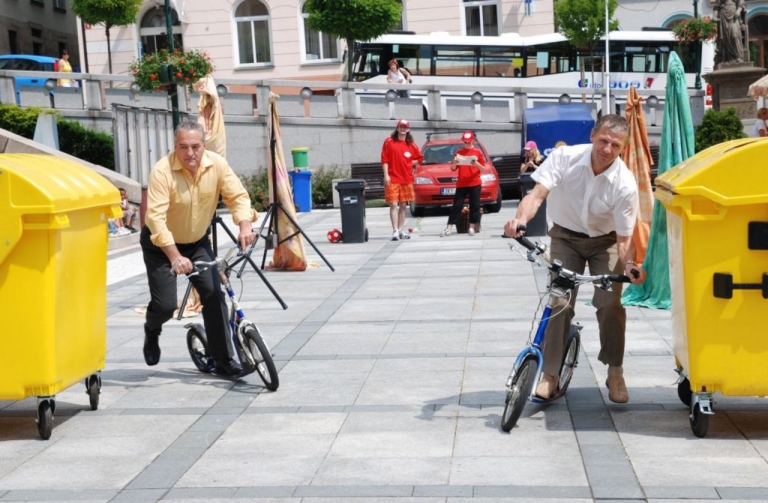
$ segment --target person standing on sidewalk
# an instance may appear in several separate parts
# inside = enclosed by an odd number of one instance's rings
[[[470,225],[467,233],[472,237],[479,228],[481,215],[480,211],[481,181],[481,173],[485,168],[483,163],[485,159],[482,152],[474,146],[475,134],[468,130],[462,134],[463,147],[457,150],[451,165],[451,171],[458,171],[456,186],[453,203],[449,216],[447,226],[440,236],[446,237],[451,235],[453,226],[457,224],[463,210],[465,198],[469,196],[469,219]]]
[[[414,191],[413,186],[416,167],[422,162],[423,158],[419,148],[415,143],[410,132],[410,123],[406,120],[399,120],[394,132],[384,142],[381,152],[381,161],[383,169],[385,192],[385,199],[390,208],[390,217],[393,230],[392,237],[393,241],[410,238],[409,234],[402,231],[406,214],[406,207],[409,202],[414,200]]]
[[[146,224],[141,231],[140,242],[147,271],[151,298],[147,309],[143,352],[147,365],[156,365],[160,359],[159,337],[164,323],[170,319],[177,306],[177,275],[194,272],[193,261],[212,261],[214,256],[208,232],[220,195],[230,211],[235,224],[239,226],[238,246],[244,249],[256,240],[251,223],[257,220],[257,213],[251,207],[250,199],[240,180],[223,157],[205,150],[205,134],[202,126],[196,122],[186,121],[178,125],[175,134],[174,151],[156,163],[150,174],[147,193]],[[199,293],[203,307],[203,320],[216,370],[224,374],[237,375],[243,370],[230,355],[228,342],[231,338],[227,307],[216,267],[189,278]]]
[[[592,275],[625,273],[635,285],[645,282],[645,273],[636,262],[632,237],[639,205],[637,184],[633,175],[619,157],[628,139],[628,123],[622,116],[609,114],[599,119],[590,133],[591,144],[561,147],[555,150],[532,175],[536,184],[533,190],[521,200],[515,218],[508,221],[503,229],[506,237],[518,237],[524,233],[517,229],[531,220],[544,200],[548,200],[548,214],[554,224],[549,233],[551,240],[550,254],[552,260],[561,260],[563,267],[582,274],[587,264]],[[610,291],[595,288],[593,303],[597,310],[601,349],[597,359],[608,366],[609,400],[625,404],[629,399],[623,375],[623,360],[625,343],[626,313],[621,303],[621,283],[615,283]],[[558,299],[546,331],[542,377],[535,392],[538,396],[549,398],[556,389],[565,342],[574,313],[577,291],[568,299]]]

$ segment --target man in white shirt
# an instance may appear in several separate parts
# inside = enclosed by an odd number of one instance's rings
[[[557,148],[531,176],[536,183],[534,189],[520,201],[516,217],[505,224],[505,236],[520,237],[519,226],[527,224],[535,215],[544,200],[548,199],[548,215],[554,224],[549,233],[551,239],[550,258],[560,260],[565,268],[582,274],[588,263],[591,274],[625,273],[637,285],[645,280],[644,271],[634,262],[635,252],[631,239],[635,225],[639,202],[637,184],[634,176],[619,157],[628,139],[628,122],[620,115],[605,115],[598,120],[590,134],[591,144]],[[609,400],[625,404],[629,399],[623,376],[623,361],[625,337],[626,314],[621,302],[621,286],[619,282],[610,292],[595,288],[593,303],[597,310],[601,348],[597,359],[608,365]],[[537,395],[548,399],[556,389],[565,342],[574,313],[576,291],[569,299],[559,299],[553,313],[564,312],[551,318],[547,327],[542,376],[536,390]]]

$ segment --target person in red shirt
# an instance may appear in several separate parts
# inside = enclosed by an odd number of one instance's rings
[[[451,165],[451,170],[458,171],[458,176],[454,198],[446,229],[439,235],[443,238],[451,235],[453,226],[458,223],[464,204],[465,198],[469,196],[469,217],[470,225],[468,233],[471,237],[479,230],[480,218],[481,174],[484,169],[484,155],[478,148],[474,147],[475,134],[468,130],[463,133],[462,138],[464,145],[456,153]]]
[[[415,143],[410,132],[410,123],[406,120],[399,120],[396,129],[384,142],[381,153],[381,161],[383,169],[385,189],[385,199],[390,208],[390,217],[393,229],[392,240],[409,239],[409,234],[402,232],[406,214],[407,203],[414,200],[413,175],[417,166],[423,159],[419,148]]]

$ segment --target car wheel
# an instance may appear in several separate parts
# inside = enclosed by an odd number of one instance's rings
[[[413,217],[423,217],[425,213],[425,207],[415,205],[415,202],[411,201],[409,204],[409,209],[412,216]]]
[[[497,213],[501,211],[502,205],[502,193],[500,185],[497,193],[497,199],[495,203],[486,206],[485,212],[489,213]]]

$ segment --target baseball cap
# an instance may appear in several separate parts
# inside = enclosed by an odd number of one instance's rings
[[[409,121],[403,119],[398,121],[397,126],[403,126],[410,127],[410,125]]]
[[[465,141],[470,141],[474,140],[475,136],[473,132],[469,130],[468,130],[463,133],[462,138]]]
[[[532,150],[537,148],[537,144],[533,141],[528,141],[525,145],[524,150]]]

